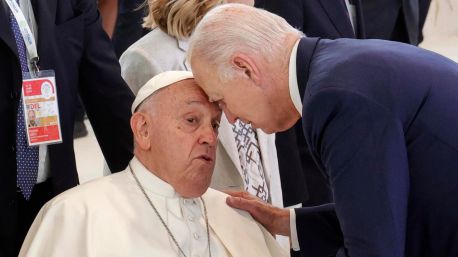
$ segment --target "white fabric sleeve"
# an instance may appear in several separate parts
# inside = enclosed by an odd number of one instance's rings
[[[299,251],[300,249],[297,233],[296,224],[296,220],[295,209],[293,208],[291,209],[290,210],[290,220],[291,242],[291,247],[293,251]]]
[[[54,257],[59,257],[63,256],[70,257],[95,257],[95,250],[92,248],[93,244],[92,232],[89,220],[90,215],[86,215],[85,206],[76,206],[75,202],[56,201],[55,199],[47,203],[40,211],[34,221],[25,239],[20,252],[19,257],[35,257],[39,256]]]

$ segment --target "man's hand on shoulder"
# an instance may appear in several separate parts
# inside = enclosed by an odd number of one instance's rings
[[[264,202],[258,198],[252,195],[245,191],[238,191],[234,192],[224,192],[230,195],[226,200],[226,203],[231,207],[247,211],[253,216],[253,218],[263,225],[270,233],[279,235],[290,236],[290,214],[289,210],[276,207]]]

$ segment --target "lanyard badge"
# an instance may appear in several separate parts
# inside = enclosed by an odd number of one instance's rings
[[[22,88],[23,103],[24,117],[26,126],[28,142],[30,146],[35,145],[61,143],[62,139],[59,113],[56,88],[54,72],[49,70],[32,73],[23,73],[24,78]]]
[[[24,15],[19,6],[15,0],[5,0],[11,11],[19,27],[20,32],[24,41],[30,61],[35,67],[31,68],[36,68],[36,64],[38,61],[38,56],[36,44],[35,39],[31,30]]]

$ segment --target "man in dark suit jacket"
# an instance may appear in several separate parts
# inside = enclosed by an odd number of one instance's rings
[[[431,0],[419,0],[419,35],[418,44],[422,42],[423,40],[423,35],[422,31],[424,26],[431,2]]]
[[[302,125],[300,121],[293,127],[285,131],[276,133],[276,144],[282,188],[284,206],[293,206],[299,204],[305,206],[309,206],[332,202],[332,197],[326,179],[313,160],[306,146],[304,137],[302,131]],[[351,2],[355,5],[356,16],[354,23],[356,23],[356,30],[352,27],[345,1],[327,0],[291,0],[287,1],[269,0],[257,1],[255,6],[276,14],[282,17],[292,26],[302,31],[308,36],[332,39],[341,38],[364,38],[364,32],[363,19],[360,0],[355,0]]]
[[[47,146],[48,157],[45,161],[49,167],[49,177],[45,182],[34,185],[30,200],[25,200],[22,192],[17,192],[16,141],[16,129],[18,105],[21,94],[22,77],[17,45],[10,24],[10,11],[4,0],[0,4],[0,114],[2,121],[0,128],[0,155],[2,159],[0,177],[0,228],[0,256],[16,256],[23,238],[36,214],[43,204],[57,194],[78,184],[78,180],[73,145],[74,110],[79,92],[87,110],[88,116],[111,171],[123,170],[132,156],[132,137],[129,124],[130,112],[133,95],[120,76],[120,69],[107,35],[103,32],[95,1],[87,0],[32,0],[31,3],[38,30],[37,50],[40,59],[39,64],[41,70],[53,69],[55,73],[63,143]]]
[[[417,45],[422,41],[422,29],[427,13],[429,6],[430,0],[364,0],[362,3],[364,18],[364,25],[366,29],[366,34],[367,38],[385,39]]]
[[[213,9],[197,26],[190,43],[190,59],[195,79],[212,101],[217,101],[231,123],[239,118],[267,132],[281,131],[291,127],[301,116],[307,145],[316,162],[325,171],[336,203],[291,211],[272,207],[243,193],[236,193],[226,201],[229,205],[247,210],[272,233],[292,236],[294,246],[296,233],[302,253],[307,256],[365,257],[369,256],[392,257],[417,256],[440,257],[458,257],[458,167],[458,87],[458,65],[445,57],[411,46],[388,41],[341,39],[333,40],[303,37],[280,18],[266,12],[243,6],[227,5]],[[215,68],[208,67],[216,67],[225,72],[223,80]],[[223,24],[231,19],[230,29]],[[268,36],[265,28],[271,29]],[[207,33],[214,36],[209,40]]]
[[[356,30],[353,29],[347,8],[345,4],[345,0],[293,0],[287,1],[265,0],[263,2],[255,1],[255,6],[276,14],[282,17],[292,26],[304,32],[308,36],[319,36],[332,39],[341,37],[356,38],[364,38],[365,33],[364,31],[362,6],[360,0],[349,1],[355,6],[356,16]]]
[[[118,16],[112,40],[116,55],[119,59],[123,52],[131,45],[143,36],[147,34],[151,30],[142,27],[143,19],[147,14],[148,10],[148,6],[146,5],[141,8],[139,8],[144,1],[142,0],[119,0],[118,8],[119,8]]]

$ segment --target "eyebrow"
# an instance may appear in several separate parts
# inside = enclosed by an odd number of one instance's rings
[[[188,100],[187,99],[186,104],[190,105],[197,104],[203,105],[203,101],[199,100]]]

